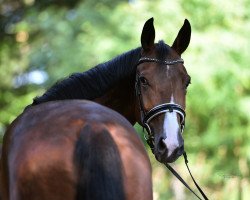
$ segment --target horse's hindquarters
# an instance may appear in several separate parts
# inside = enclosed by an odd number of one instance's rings
[[[106,108],[96,104],[88,102],[77,101],[67,102],[50,103],[32,108],[19,117],[7,132],[4,139],[3,146],[3,160],[0,162],[4,169],[2,173],[1,183],[5,184],[2,188],[6,197],[2,198],[8,200],[40,200],[44,199],[63,200],[68,200],[83,199],[88,200],[125,199],[129,200],[152,199],[151,169],[146,152],[139,138],[133,129],[126,120],[116,113]]]

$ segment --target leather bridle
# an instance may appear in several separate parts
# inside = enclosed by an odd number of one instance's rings
[[[152,119],[159,115],[163,113],[171,112],[175,112],[179,115],[180,119],[180,124],[181,132],[183,132],[185,125],[185,117],[186,115],[184,110],[179,104],[171,103],[165,103],[157,105],[151,109],[147,112],[144,107],[142,95],[141,90],[140,76],[137,72],[136,75],[136,82],[135,86],[136,96],[138,97],[141,119],[142,126],[147,130],[148,136],[144,136],[146,140],[152,151],[153,153],[154,151],[154,136],[151,130],[149,123]],[[173,65],[179,63],[184,63],[183,59],[171,60],[172,61],[166,60],[162,61],[155,58],[141,57],[137,65],[147,62],[153,62],[162,64],[167,65]]]
[[[140,76],[137,72],[136,74],[135,88],[137,99],[138,97],[141,119],[141,123],[143,127],[147,130],[148,136],[144,136],[153,153],[154,153],[154,135],[152,132],[149,124],[152,119],[159,115],[163,113],[171,112],[175,112],[179,115],[180,119],[180,128],[182,133],[184,131],[185,123],[185,117],[186,115],[184,110],[179,104],[171,103],[165,103],[157,105],[151,109],[147,112],[144,107],[141,89]],[[170,60],[166,60],[162,61],[158,59],[154,58],[153,58],[144,57],[140,58],[138,63],[137,66],[143,63],[148,62],[152,62],[159,63],[165,65],[174,65],[180,63],[184,63],[183,59]],[[168,163],[164,163],[166,166],[184,185],[190,191],[199,199],[201,200],[201,199],[189,186],[181,177]],[[185,162],[185,163],[191,177],[194,183],[205,200],[209,200],[205,194],[196,182],[192,175],[190,170],[188,166],[188,161],[187,156],[185,150],[183,154]]]

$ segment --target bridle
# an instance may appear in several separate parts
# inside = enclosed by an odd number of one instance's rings
[[[152,119],[159,115],[163,113],[171,112],[175,112],[179,115],[180,119],[180,124],[181,132],[185,131],[184,130],[185,124],[185,117],[186,115],[184,110],[179,104],[171,103],[165,103],[157,105],[151,109],[147,112],[146,111],[144,107],[142,95],[141,90],[140,76],[137,72],[136,75],[136,82],[135,87],[136,95],[138,98],[141,118],[141,122],[144,128],[147,130],[148,136],[144,135],[145,138],[153,153],[154,151],[154,136],[152,132],[149,124]],[[148,62],[153,62],[162,64],[167,65],[174,65],[178,63],[184,63],[183,59],[179,58],[181,59],[171,60],[172,61],[166,60],[162,61],[158,59],[154,58],[143,57],[141,58],[140,58],[138,63],[137,66],[143,63]]]
[[[152,119],[159,115],[163,113],[171,112],[175,112],[179,115],[180,119],[180,128],[182,133],[184,131],[185,123],[185,119],[186,115],[184,110],[179,104],[171,103],[165,103],[157,105],[151,109],[147,112],[144,107],[141,89],[140,76],[137,72],[136,74],[135,88],[137,99],[138,97],[141,119],[141,123],[143,127],[147,130],[148,136],[144,136],[153,153],[154,153],[154,135],[152,132],[149,124]],[[140,58],[138,63],[136,67],[141,64],[147,62],[152,62],[159,63],[165,65],[174,65],[180,63],[184,63],[183,59],[170,60],[166,60],[162,61],[155,58],[143,57],[141,58]],[[184,185],[186,187],[199,199],[201,200],[201,199],[188,185],[181,177],[168,163],[164,163],[166,166]],[[194,183],[205,200],[209,200],[205,194],[196,182],[192,175],[190,170],[188,166],[188,161],[187,156],[185,150],[183,154],[185,162],[185,163],[191,177]]]

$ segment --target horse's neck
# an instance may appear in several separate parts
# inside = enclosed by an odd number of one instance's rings
[[[134,87],[134,82],[133,78],[129,78],[123,81],[122,81],[104,95],[102,97],[95,99],[95,102],[99,103],[112,109],[116,111],[122,115],[133,125],[136,123],[136,101]]]

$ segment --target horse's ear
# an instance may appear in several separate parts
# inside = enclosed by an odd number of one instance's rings
[[[188,20],[186,18],[184,22],[184,23],[177,36],[172,46],[172,50],[173,49],[180,55],[186,50],[190,42],[191,34],[191,26]]]
[[[144,51],[149,51],[153,48],[154,44],[155,36],[155,31],[153,23],[154,19],[152,18],[151,18],[145,22],[142,32],[141,37],[141,44]]]

